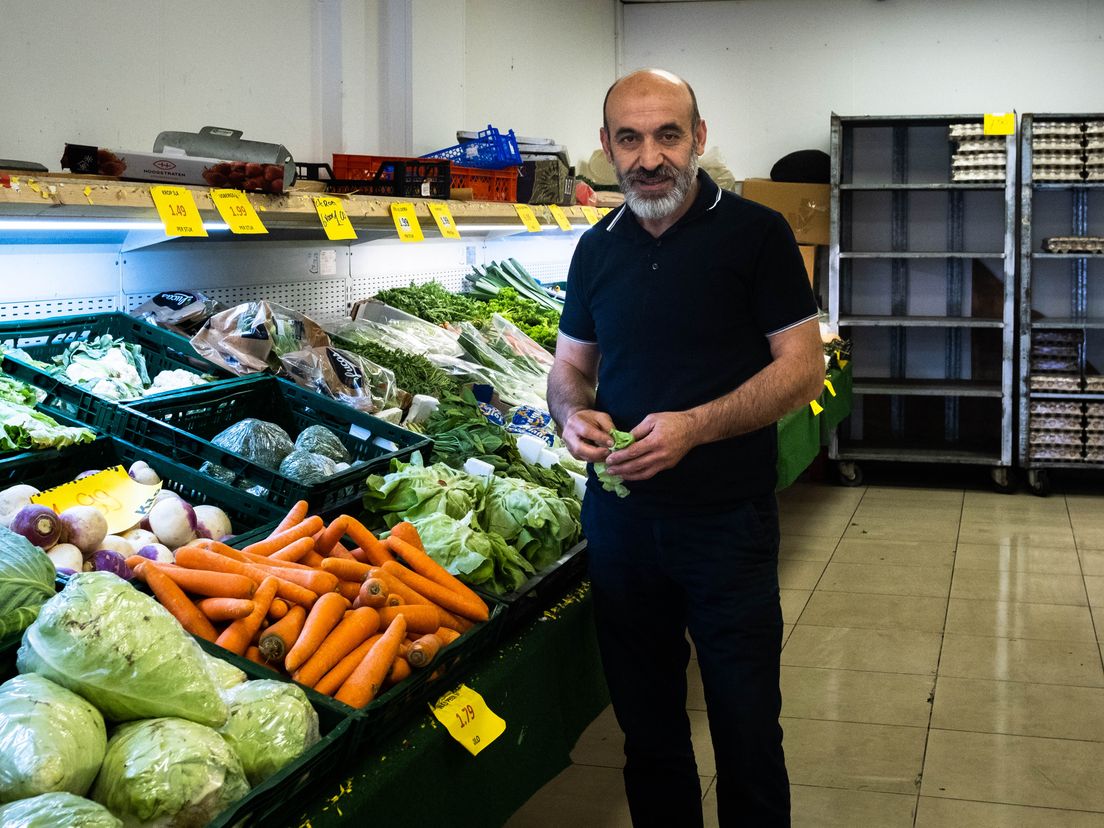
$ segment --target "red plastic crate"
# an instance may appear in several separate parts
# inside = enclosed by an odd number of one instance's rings
[[[471,188],[475,200],[502,202],[515,202],[517,197],[517,183],[519,172],[518,166],[495,170],[470,167],[454,166],[451,171],[453,188]]]

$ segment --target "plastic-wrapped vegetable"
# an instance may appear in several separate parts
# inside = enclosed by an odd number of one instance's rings
[[[305,349],[282,355],[281,364],[288,375],[299,385],[367,413],[401,405],[402,400],[392,371],[350,351],[329,346]]]
[[[106,731],[103,718],[99,711],[85,699],[41,676],[30,674],[12,678],[0,686],[0,801],[5,802],[62,790],[82,796],[90,787],[99,769],[106,747]]]
[[[204,651],[204,658],[207,668],[219,690],[226,691],[246,681],[247,677],[243,671],[228,662],[209,654]]]
[[[270,370],[280,371],[280,356],[309,347],[323,347],[329,344],[329,338],[317,323],[300,313],[265,301],[252,301],[212,315],[190,342],[200,355],[236,374],[247,374]]]
[[[43,606],[36,621],[26,631],[16,660],[20,673],[38,673],[86,698],[109,719],[117,722],[172,714],[216,727],[225,722],[228,710],[207,667],[204,653],[169,612],[152,597],[140,592],[109,572],[86,572],[71,577],[66,587]]]
[[[231,711],[228,720],[219,731],[241,759],[247,778],[252,785],[256,785],[295,759],[319,740],[319,726],[317,714],[301,689],[293,683],[273,680],[255,680],[240,684],[223,693]]]
[[[276,470],[284,458],[294,450],[295,446],[291,438],[284,429],[274,423],[254,418],[246,418],[225,429],[210,440],[213,444],[228,451],[238,454],[248,460],[271,470]]]
[[[61,826],[78,826],[82,828],[122,828],[124,823],[97,802],[66,792],[54,792],[20,800],[0,807],[0,828],[57,828]]]
[[[158,826],[200,826],[206,824],[227,806],[247,793],[249,788],[240,760],[224,739],[211,728],[178,718],[156,718],[121,725],[109,741],[101,770],[92,791],[92,798],[123,819],[125,825]]]
[[[295,450],[284,458],[279,467],[280,473],[304,485],[310,486],[322,482],[334,474],[336,470],[336,464],[332,459],[324,455],[302,450]]]
[[[352,457],[349,451],[336,434],[324,425],[316,424],[307,427],[297,437],[295,441],[295,448],[327,456],[335,462],[343,462],[348,463],[352,461]]]

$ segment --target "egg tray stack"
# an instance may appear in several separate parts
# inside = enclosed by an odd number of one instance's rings
[[[1085,406],[1085,461],[1091,463],[1104,463],[1104,402],[1087,402]]]
[[[1104,121],[1036,121],[1033,127],[1032,148],[1032,177],[1037,182],[1065,182],[1104,181]]]
[[[1068,462],[1080,462],[1083,458],[1084,434],[1084,416],[1083,403],[1079,401],[1043,399],[1031,401],[1029,425],[1029,455],[1032,459]],[[1082,386],[1078,365],[1078,355],[1083,343],[1083,333],[1078,331],[1044,331],[1033,332],[1030,359],[1029,387],[1033,391],[1043,392],[1078,393]]]
[[[1005,136],[984,135],[983,123],[974,123],[954,124],[949,127],[949,140],[956,145],[951,161],[951,182],[1004,182],[1006,178],[1007,146]]]

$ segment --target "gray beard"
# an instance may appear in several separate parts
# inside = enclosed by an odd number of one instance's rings
[[[659,220],[667,217],[678,209],[690,191],[697,176],[699,166],[698,155],[692,152],[688,165],[684,168],[667,167],[675,184],[668,194],[660,196],[644,196],[632,188],[637,174],[631,173],[623,175],[618,171],[617,178],[629,209],[638,217],[647,220]]]

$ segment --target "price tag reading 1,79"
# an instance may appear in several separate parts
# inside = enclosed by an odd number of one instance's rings
[[[150,186],[150,192],[159,216],[164,226],[167,236],[197,236],[204,237],[208,235],[191,192],[187,188],[166,186]]]
[[[133,527],[150,510],[154,498],[161,488],[161,484],[149,485],[140,484],[133,480],[122,466],[116,466],[79,479],[63,484],[35,495],[30,500],[35,503],[47,506],[59,513],[74,506],[91,506],[100,510],[105,517],[109,534],[121,533]]]
[[[212,189],[210,195],[220,215],[234,234],[268,234],[267,230],[259,218],[251,203],[243,191],[234,189]]]
[[[401,241],[408,242],[419,242],[425,239],[413,204],[406,202],[391,203],[391,211],[398,235]]]
[[[443,202],[430,200],[427,203],[433,217],[443,238],[460,239],[460,234],[447,205]]]
[[[319,218],[328,239],[337,240],[356,239],[357,235],[348,217],[341,200],[330,196],[314,196],[314,201]]]
[[[505,731],[506,725],[504,720],[490,711],[481,695],[462,683],[457,689],[443,695],[431,708],[432,713],[445,727],[453,738],[466,748],[472,755],[476,755]]]

